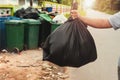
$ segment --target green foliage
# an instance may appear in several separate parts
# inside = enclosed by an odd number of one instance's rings
[[[64,14],[65,17],[68,18],[70,17],[70,13],[68,13]]]
[[[47,1],[54,2],[66,5],[69,5],[70,6],[72,2],[72,0],[40,0],[38,1],[42,3],[43,1]]]
[[[120,9],[120,0],[96,0],[96,4],[94,6],[95,9],[108,13],[113,14],[119,11]]]
[[[47,1],[54,2],[61,3],[62,0],[39,0],[39,2]]]
[[[70,6],[72,2],[72,0],[62,0],[62,4],[67,5],[69,5]]]

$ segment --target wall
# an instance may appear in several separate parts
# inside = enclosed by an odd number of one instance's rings
[[[0,0],[0,5],[11,5],[9,4],[14,5],[18,5],[18,0]]]

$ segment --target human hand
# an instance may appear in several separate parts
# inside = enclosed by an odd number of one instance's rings
[[[71,10],[70,13],[71,17],[74,19],[79,17],[78,11],[76,10]]]

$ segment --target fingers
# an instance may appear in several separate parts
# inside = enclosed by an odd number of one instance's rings
[[[71,10],[70,13],[71,17],[74,19],[79,17],[78,11],[76,10]]]

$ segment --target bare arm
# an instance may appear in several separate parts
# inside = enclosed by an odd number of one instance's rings
[[[111,28],[112,27],[109,22],[107,18],[103,19],[104,18],[94,18],[82,16],[79,16],[78,12],[76,11],[78,10],[71,10],[71,15],[73,19],[79,17],[83,22],[92,27],[97,28],[102,28],[100,29],[107,28]]]
[[[105,28],[111,28],[112,27],[109,22],[107,18],[104,19],[100,18],[93,18],[80,16],[79,17],[83,22],[92,27],[97,28],[102,28],[100,29]]]

